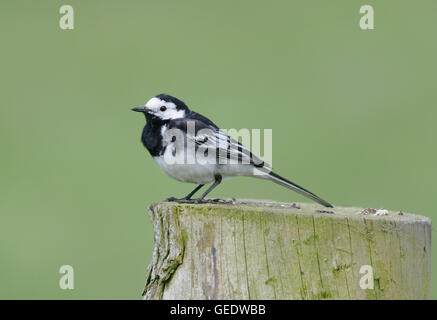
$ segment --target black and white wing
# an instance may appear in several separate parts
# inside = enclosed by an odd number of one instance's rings
[[[251,151],[218,127],[211,121],[205,117],[197,114],[189,118],[181,119],[176,119],[171,122],[169,128],[176,128],[181,130],[185,133],[186,139],[186,145],[194,147],[196,152],[200,149],[206,152],[212,152],[214,153],[217,164],[241,164],[252,165],[259,168],[271,169],[271,166],[255,155]]]

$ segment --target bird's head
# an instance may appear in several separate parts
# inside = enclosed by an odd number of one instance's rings
[[[132,108],[131,110],[138,112],[144,113],[147,120],[159,120],[163,121],[176,119],[185,117],[185,115],[190,111],[184,102],[172,96],[165,94],[159,94],[149,100],[145,105],[137,107]]]

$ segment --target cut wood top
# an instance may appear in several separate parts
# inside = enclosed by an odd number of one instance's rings
[[[331,217],[334,219],[339,218],[360,219],[364,218],[368,219],[397,221],[406,223],[411,222],[423,222],[431,225],[431,219],[421,215],[398,211],[388,210],[384,208],[364,208],[348,206],[337,206],[333,208],[326,208],[317,204],[311,203],[286,203],[269,200],[227,199],[218,199],[218,202],[214,203],[210,202],[197,204],[187,203],[168,202],[164,201],[157,204],[152,204],[152,206],[161,205],[172,207],[177,206],[181,208],[197,208],[196,213],[208,212],[212,209],[221,209],[239,211],[261,211],[267,214],[274,214],[317,215]]]

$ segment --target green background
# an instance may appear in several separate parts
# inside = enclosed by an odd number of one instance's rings
[[[143,104],[155,94],[166,92],[182,99],[195,110],[209,117],[224,128],[273,128],[273,161],[276,171],[335,204],[403,210],[436,218],[436,99],[437,50],[436,27],[437,0],[334,1],[185,1],[0,1],[1,48],[0,53],[0,298],[102,299],[106,298],[139,299],[153,247],[153,231],[146,213],[147,205],[167,197],[184,195],[194,187],[171,180],[160,171],[140,143],[140,134],[145,121],[141,115],[131,112],[130,107]],[[268,182],[246,178],[228,180],[212,193],[212,197],[266,198],[290,202],[306,200],[295,193]],[[59,29],[59,7],[64,4],[71,4],[75,11],[75,30],[66,31]],[[371,4],[375,10],[375,30],[364,31],[359,28],[360,5]],[[59,266],[71,264],[75,271],[75,290],[59,289]],[[433,254],[435,262],[437,243],[433,239]],[[433,291],[437,291],[437,280],[434,276]]]

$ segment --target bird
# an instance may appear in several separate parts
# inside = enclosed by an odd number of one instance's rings
[[[181,182],[197,184],[194,190],[182,198],[170,197],[165,200],[186,203],[199,203],[206,202],[205,197],[225,179],[237,176],[254,177],[271,181],[296,192],[326,207],[334,207],[329,203],[308,190],[273,172],[271,166],[253,154],[250,150],[228,135],[209,119],[201,114],[191,110],[182,100],[167,94],[158,94],[147,101],[144,105],[133,107],[132,111],[143,113],[146,121],[141,136],[142,143],[160,169],[171,178]],[[211,182],[211,186],[198,198],[192,198],[201,188]]]

